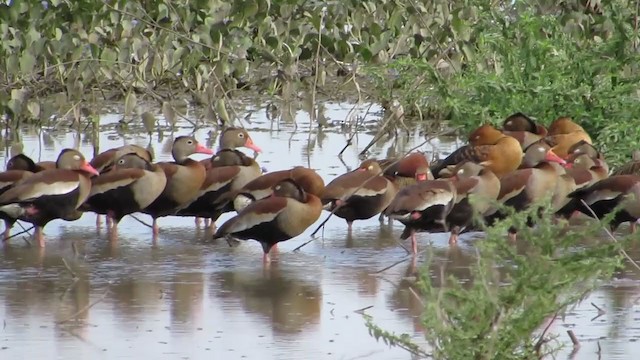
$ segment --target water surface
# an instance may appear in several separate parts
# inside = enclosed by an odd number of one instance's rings
[[[119,243],[109,244],[105,230],[96,229],[96,217],[87,213],[77,222],[54,221],[46,227],[47,249],[30,248],[25,241],[17,237],[0,254],[0,317],[3,321],[0,340],[2,358],[58,359],[81,358],[138,359],[142,357],[176,359],[200,359],[215,356],[227,359],[411,359],[407,352],[386,346],[368,335],[362,316],[356,310],[363,309],[387,330],[410,334],[419,344],[424,344],[419,320],[420,304],[405,284],[412,279],[417,265],[408,261],[379,274],[380,270],[407,256],[395,241],[403,229],[399,224],[381,226],[376,218],[355,223],[353,234],[348,236],[344,220],[331,218],[318,239],[295,253],[291,250],[308,240],[313,227],[300,237],[281,244],[269,269],[262,266],[260,244],[248,241],[233,249],[224,242],[206,242],[212,235],[203,229],[196,229],[192,218],[162,217],[158,246],[152,246],[150,229],[128,216],[119,225]],[[374,106],[342,159],[336,157],[351,135],[348,116],[354,105],[328,103],[325,114],[330,124],[322,131],[310,126],[307,113],[296,112],[295,123],[268,120],[264,107],[246,107],[252,113],[244,122],[255,142],[265,150],[257,159],[269,172],[301,164],[316,169],[326,182],[359,164],[358,154],[372,139],[383,112]],[[599,341],[603,359],[625,359],[640,349],[636,343],[639,334],[638,273],[631,267],[600,288],[563,320],[557,319],[551,329],[564,343],[569,341],[565,330],[572,329],[583,344],[574,358],[595,359]],[[122,116],[106,113],[100,117],[99,150],[130,143],[151,147],[158,160],[170,160],[170,145],[174,136],[192,134],[193,128],[188,122],[179,122],[173,135],[157,113],[162,130],[149,137],[138,123],[131,123],[126,134],[117,126]],[[79,133],[60,125],[39,130],[27,128],[20,132],[25,154],[39,160],[53,160],[64,147],[77,147],[88,157],[93,156],[95,144],[90,133]],[[475,253],[471,236],[465,235],[458,247],[449,248],[445,235],[420,234],[421,247],[432,241],[436,268],[445,263],[448,271],[463,279],[470,277],[469,267]],[[420,130],[400,131],[398,137],[371,147],[370,156],[385,157],[420,144],[425,140]],[[447,153],[460,145],[453,138],[434,140],[420,147],[422,151]],[[218,129],[212,126],[204,126],[195,131],[196,137],[214,148]],[[592,321],[597,312],[591,301],[606,310],[606,314]],[[139,219],[149,222],[149,216],[138,215]],[[363,116],[368,107],[362,107],[358,113]],[[570,356],[568,348],[560,357]]]

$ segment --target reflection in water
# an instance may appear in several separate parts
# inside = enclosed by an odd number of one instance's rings
[[[281,271],[279,263],[274,263],[262,273],[252,270],[247,272],[233,271],[224,271],[214,274],[215,281],[221,284],[221,296],[228,297],[236,297],[241,301],[243,308],[248,312],[258,314],[269,320],[275,332],[284,334],[301,332],[302,330],[311,331],[319,322],[322,305],[322,294],[320,290],[321,279],[316,277],[312,283],[296,278],[295,274],[288,271]]]
[[[353,311],[362,308],[387,330],[407,334],[422,344],[420,320],[422,302],[411,289],[424,258],[406,262],[378,274],[380,270],[407,256],[396,240],[402,230],[401,224],[380,224],[376,218],[357,223],[350,235],[343,220],[335,217],[329,220],[317,239],[295,254],[292,250],[307,240],[314,227],[298,238],[281,244],[271,266],[264,269],[260,260],[261,247],[252,241],[231,249],[225,242],[209,242],[211,234],[194,228],[192,219],[166,217],[160,220],[159,245],[153,248],[149,229],[127,216],[120,224],[121,233],[117,246],[109,243],[105,229],[96,229],[94,215],[86,214],[77,222],[54,221],[47,227],[48,243],[46,250],[31,248],[18,236],[0,252],[0,313],[4,324],[0,347],[3,358],[49,359],[54,358],[203,358],[344,359],[411,359],[406,352],[378,343],[368,334],[361,316]],[[268,120],[264,110],[252,109],[250,129],[254,141],[266,151],[256,159],[270,171],[301,164],[313,167],[327,181],[360,163],[359,153],[371,140],[378,120],[371,116],[340,160],[335,156],[351,136],[352,127],[339,125],[353,107],[349,104],[326,103],[327,127],[309,129],[307,114],[292,108],[292,118],[282,123]],[[640,333],[633,321],[638,320],[639,271],[629,266],[617,273],[613,282],[602,287],[553,328],[562,340],[567,327],[573,328],[583,344],[577,358],[588,358],[598,349],[595,340],[600,339],[603,359],[624,358],[638,349],[633,341]],[[464,236],[457,247],[448,247],[446,234],[419,234],[419,241],[431,260],[427,268],[436,287],[451,275],[469,285],[472,281],[469,267],[475,260],[474,242],[479,240]],[[95,152],[92,135],[27,127],[19,135],[4,133],[0,138],[6,163],[12,139],[22,138],[25,154],[39,160],[51,160],[62,148],[77,145],[87,156]],[[104,115],[99,150],[131,143],[148,147],[160,161],[170,160],[170,145],[174,137],[192,132],[190,125],[178,122],[174,133],[164,126],[150,136],[139,123],[130,123],[132,133],[116,134],[119,115]],[[418,130],[371,146],[371,157],[389,157],[423,141]],[[421,150],[448,153],[459,144],[435,140]],[[205,128],[195,131],[195,136],[214,147],[218,129]],[[595,314],[591,300],[608,312],[591,323]],[[150,221],[144,214],[139,216],[142,221]],[[637,249],[631,256],[640,258]]]

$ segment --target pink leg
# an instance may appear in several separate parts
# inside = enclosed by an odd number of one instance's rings
[[[101,218],[101,216],[102,215],[98,214],[96,216],[96,228],[99,230],[101,227],[102,223]]]
[[[106,227],[109,229],[112,225],[113,221],[112,219],[109,215],[105,215],[106,219]]]
[[[216,231],[216,226],[215,221],[211,220],[213,219],[208,219],[208,227],[210,232],[213,233]]]
[[[157,223],[157,219],[154,218],[153,221],[152,226],[152,230],[154,237],[157,237],[159,233],[159,227]]]
[[[200,228],[201,222],[201,218],[199,217],[195,217],[195,224],[196,228]],[[205,227],[206,225],[206,219],[205,221]]]
[[[3,241],[5,242],[9,240],[10,236],[11,228],[12,228],[12,224],[10,224],[10,222],[5,220],[5,229],[3,233]]]
[[[42,229],[40,226],[35,226],[35,230],[34,237],[36,240],[38,244],[38,247],[43,248],[45,247],[45,241]]]
[[[413,255],[417,254],[417,243],[416,232],[417,231],[413,230],[411,232],[411,239],[412,253]]]
[[[630,223],[630,230],[631,234],[634,234],[636,232],[637,222],[635,221]]]
[[[118,226],[117,222],[114,221],[112,224],[109,235],[109,239],[111,243],[113,243],[117,242],[118,238]]]
[[[449,244],[452,245],[453,245],[457,244],[458,238],[458,234],[454,233],[451,233],[449,240]]]
[[[515,243],[517,240],[517,233],[513,232],[509,232],[508,234],[508,238],[510,242]]]
[[[352,223],[354,222],[350,221],[347,221],[348,227],[348,233],[351,233],[352,231]]]
[[[263,253],[263,263],[264,265],[268,265],[271,261],[271,259],[268,253]]]

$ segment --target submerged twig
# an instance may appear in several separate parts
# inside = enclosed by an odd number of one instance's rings
[[[571,340],[574,347],[574,348],[578,348],[580,347],[580,343],[579,341],[572,330],[567,330],[567,334],[568,334]]]
[[[64,258],[61,258],[63,264],[68,271],[72,276],[73,279],[77,279],[78,278],[77,274],[73,271],[67,262]]]
[[[105,290],[99,299],[85,306],[70,316],[65,319],[56,322],[57,325],[59,325],[67,322],[75,318],[79,315],[88,310],[99,303],[103,301],[108,293],[109,292],[111,283],[109,282]]]
[[[353,312],[361,314],[364,314],[364,310],[365,311],[374,307],[373,305],[369,305],[371,306],[367,306],[353,311]]]
[[[153,226],[136,217],[134,214],[129,214],[130,218],[131,217],[140,223],[150,228],[153,228]]]

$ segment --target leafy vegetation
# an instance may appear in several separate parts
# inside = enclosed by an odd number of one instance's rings
[[[60,102],[68,102],[71,108],[87,101],[124,96],[135,91],[165,104],[188,93],[194,102],[205,106],[211,118],[226,117],[226,105],[239,90],[252,90],[271,95],[292,97],[301,86],[315,89],[352,83],[383,105],[399,101],[408,117],[449,119],[470,128],[481,122],[497,122],[514,111],[526,112],[547,123],[559,115],[569,115],[583,122],[615,163],[620,162],[640,140],[638,88],[638,6],[625,1],[568,1],[560,3],[548,0],[507,2],[483,0],[431,1],[399,0],[323,2],[300,0],[167,1],[86,0],[80,1],[55,0],[40,2],[1,2],[0,7],[0,104],[12,118],[40,121],[70,109],[60,109]],[[348,76],[336,82],[326,80],[330,70]],[[372,82],[374,86],[361,86],[358,82]],[[55,93],[53,101],[42,100]]]
[[[442,280],[442,286],[434,285],[433,277],[444,277],[433,266],[424,268],[416,285],[424,302],[424,310],[421,320],[430,349],[422,349],[411,341],[407,334],[398,335],[384,331],[369,318],[366,319],[371,334],[391,345],[401,346],[411,352],[436,359],[523,359],[540,358],[558,349],[557,343],[551,341],[543,328],[545,321],[552,321],[579,300],[622,265],[621,251],[623,242],[599,241],[597,235],[603,229],[599,221],[584,225],[577,230],[569,230],[553,222],[549,209],[540,216],[533,210],[514,214],[494,227],[486,229],[486,238],[476,243],[477,261],[472,267],[472,281],[463,283],[453,276]],[[507,242],[504,235],[511,225],[520,229],[518,245]],[[536,219],[537,227],[533,229],[526,226],[528,215]],[[585,247],[585,239],[593,239]]]

